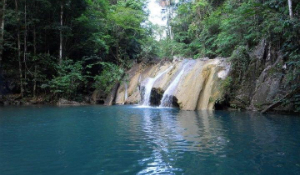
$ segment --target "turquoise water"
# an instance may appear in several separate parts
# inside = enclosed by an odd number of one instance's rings
[[[10,107],[0,108],[0,175],[63,175],[67,174],[74,175],[97,175],[106,174],[110,175],[125,174],[180,174],[195,175],[222,174],[226,175],[243,174],[280,174],[285,175],[300,174],[300,117],[280,115],[261,115],[257,113],[219,111],[209,112],[180,111],[175,109],[141,108],[133,106],[115,106],[111,107],[95,106],[69,107]]]

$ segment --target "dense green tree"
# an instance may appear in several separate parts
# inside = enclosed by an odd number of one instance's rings
[[[249,54],[260,41],[264,40],[274,49],[278,52],[283,53],[283,60],[286,70],[288,79],[287,84],[283,85],[291,91],[299,90],[299,84],[294,83],[300,81],[300,15],[300,2],[289,0],[216,0],[211,1],[203,0],[197,0],[193,1],[187,0],[179,0],[177,4],[174,4],[175,13],[170,20],[173,38],[167,38],[160,40],[160,56],[172,58],[175,55],[180,55],[186,57],[195,57],[193,58],[206,57],[213,58],[219,56],[231,58],[232,66],[235,71],[231,82],[240,83],[242,75],[244,76],[250,63],[249,58]],[[294,95],[294,104],[300,104],[300,95]]]
[[[159,1],[163,6],[163,18],[167,20],[167,26],[159,27],[147,22],[146,0],[21,0],[15,0],[11,1],[1,0],[0,5],[0,73],[14,85],[11,89],[11,93],[20,93],[21,96],[28,97],[39,95],[44,93],[52,95],[56,98],[63,96],[70,98],[74,97],[78,93],[83,94],[100,87],[106,92],[111,88],[107,85],[120,80],[125,70],[129,68],[130,63],[152,59],[159,57],[164,58],[171,58],[175,55],[179,55],[192,58],[205,57],[213,58],[217,56],[230,57],[238,64],[233,64],[238,69],[244,69],[248,62],[248,58],[239,58],[256,46],[260,40],[265,39],[283,53],[289,76],[290,86],[297,90],[298,84],[292,83],[300,79],[300,15],[300,4],[295,0],[199,0]],[[167,37],[162,37],[164,29]],[[115,77],[107,80],[107,76]],[[96,83],[96,87],[91,85]]]
[[[64,96],[70,97],[77,93],[88,93],[85,84],[90,84],[95,81],[94,75],[99,77],[106,70],[104,65],[114,64],[122,69],[126,69],[129,61],[139,60],[142,56],[141,52],[143,51],[153,55],[154,51],[146,50],[144,45],[151,41],[151,33],[145,24],[148,16],[145,10],[146,1],[142,0],[120,0],[116,1],[102,0],[31,0],[19,1],[21,0],[8,1],[2,0],[0,10],[0,26],[1,30],[0,34],[0,62],[2,70],[2,74],[9,80],[14,80],[15,88],[11,89],[13,93],[19,93],[23,96],[34,96],[42,93],[49,92],[57,97]]]

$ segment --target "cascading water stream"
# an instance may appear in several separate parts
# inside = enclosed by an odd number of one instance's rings
[[[171,107],[173,102],[173,95],[180,80],[185,70],[185,68],[187,64],[188,63],[185,63],[181,71],[180,72],[169,86],[164,93],[160,103],[160,106],[158,107]]]
[[[125,97],[124,95],[125,102],[127,100],[128,96],[128,87],[126,82],[124,83],[125,91]]]
[[[145,85],[145,91],[143,100],[142,105],[145,106],[150,106],[150,100],[152,88],[156,80],[160,78],[163,75],[169,71],[174,67],[172,66],[170,67],[156,76],[157,77],[152,78],[148,78],[148,80],[146,84]]]

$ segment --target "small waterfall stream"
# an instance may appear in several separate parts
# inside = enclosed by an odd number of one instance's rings
[[[169,86],[164,93],[159,107],[171,107],[173,102],[173,95],[180,80],[185,70],[185,68],[187,65],[187,64],[186,62],[183,66],[183,67],[180,72]]]
[[[128,87],[126,82],[124,83],[125,91],[125,97],[124,95],[125,101],[126,101],[128,97]]]
[[[148,78],[148,80],[146,84],[145,85],[145,91],[143,100],[142,105],[145,106],[150,106],[150,100],[152,88],[156,80],[160,78],[163,75],[169,71],[174,67],[172,66],[170,67],[164,71],[158,74],[156,77],[152,78]]]
[[[205,58],[200,58],[198,59],[184,59],[169,61],[162,60],[162,61],[155,64],[148,64],[140,63],[128,71],[128,78],[126,77],[121,84],[116,95],[116,104],[139,104],[139,107],[143,108],[147,108],[151,105],[162,107],[178,107],[183,110],[213,110],[218,99],[223,98],[224,94],[222,90],[222,81],[225,80],[229,73],[231,65],[226,58],[217,58],[213,59]]]

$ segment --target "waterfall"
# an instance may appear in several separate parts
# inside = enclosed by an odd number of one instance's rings
[[[153,78],[148,78],[148,80],[146,84],[145,85],[145,89],[144,96],[142,104],[144,106],[150,106],[150,100],[152,88],[156,80],[160,78],[163,75],[169,71],[174,67],[172,66],[170,67],[164,71],[160,73],[155,77]]]
[[[178,107],[183,110],[213,110],[218,99],[222,99],[224,96],[224,91],[222,90],[223,82],[230,72],[230,63],[228,59],[224,58],[208,59],[210,58],[200,58],[198,59],[189,59],[173,60],[173,62],[168,61],[164,61],[154,64],[148,64],[140,63],[128,71],[128,79],[127,77],[122,81],[115,98],[116,104],[139,104],[139,107],[146,108],[152,105],[163,107]]]
[[[159,107],[171,107],[172,105],[173,99],[173,95],[180,80],[185,70],[185,68],[187,64],[188,63],[185,63],[182,69],[179,74],[178,74],[174,80],[169,86],[164,93]]]

